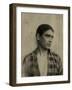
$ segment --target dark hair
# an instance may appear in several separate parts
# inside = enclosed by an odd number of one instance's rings
[[[47,24],[42,24],[38,26],[36,33],[36,38],[38,33],[40,36],[44,34],[44,32],[48,31],[49,29],[53,31],[51,32],[54,32],[53,28],[49,25]]]

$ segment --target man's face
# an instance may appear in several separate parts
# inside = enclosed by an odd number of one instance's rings
[[[54,32],[50,29],[48,31],[44,32],[42,36],[39,36],[39,42],[40,46],[44,48],[45,49],[49,49],[51,46],[52,41],[54,36]]]

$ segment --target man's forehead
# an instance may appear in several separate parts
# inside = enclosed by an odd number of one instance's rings
[[[50,29],[45,32],[43,33],[46,34],[54,34],[54,32]]]

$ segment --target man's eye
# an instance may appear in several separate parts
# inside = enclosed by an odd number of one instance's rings
[[[46,37],[50,37],[50,35],[45,35]]]
[[[51,35],[45,35],[45,37],[49,37],[53,38],[53,36]]]

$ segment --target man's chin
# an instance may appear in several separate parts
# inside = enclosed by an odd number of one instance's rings
[[[46,47],[43,49],[48,50],[50,49],[50,47]]]

